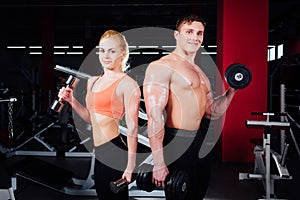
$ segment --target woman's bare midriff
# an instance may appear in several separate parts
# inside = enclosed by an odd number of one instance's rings
[[[119,120],[103,115],[96,113],[90,113],[91,116],[92,130],[94,141],[94,146],[99,146],[109,141],[118,136],[119,136]]]

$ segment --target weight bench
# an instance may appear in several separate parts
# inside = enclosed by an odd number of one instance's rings
[[[285,161],[288,148],[288,144],[286,144],[282,155],[279,154],[270,147],[271,143],[271,133],[272,129],[282,130],[290,127],[290,122],[280,122],[270,121],[269,117],[275,114],[273,113],[254,113],[257,114],[267,116],[267,121],[246,120],[246,125],[260,128],[264,128],[263,139],[262,143],[256,140],[251,140],[251,142],[255,144],[254,150],[255,158],[254,169],[254,173],[239,173],[239,180],[252,179],[259,180],[263,181],[263,185],[265,190],[265,198],[263,199],[268,199],[275,198],[274,189],[274,180],[291,179],[293,178],[289,174],[287,167],[285,165]],[[279,175],[271,174],[271,155],[275,162]]]

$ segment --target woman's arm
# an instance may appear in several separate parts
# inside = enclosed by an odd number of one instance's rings
[[[88,110],[88,109],[78,102],[78,100],[74,97],[73,93],[73,89],[68,87],[62,87],[59,92],[58,97],[67,102],[71,105],[73,110],[85,121],[90,124],[91,123],[90,118],[90,114]],[[89,78],[87,88],[89,88],[90,83],[91,85],[91,81]]]
[[[124,86],[124,93],[125,117],[128,132],[127,133],[128,158],[127,168],[126,169],[123,175],[123,179],[124,177],[129,182],[131,182],[132,177],[132,173],[134,170],[136,166],[136,154],[137,150],[138,134],[138,115],[140,99],[141,94],[140,89],[137,83],[132,79],[128,77],[123,81],[126,81],[126,84],[122,85]]]

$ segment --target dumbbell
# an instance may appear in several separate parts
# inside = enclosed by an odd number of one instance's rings
[[[167,176],[166,181],[165,196],[175,200],[180,200],[185,199],[185,198],[187,194],[190,182],[189,176],[184,172],[178,170],[173,173]],[[147,164],[148,163],[143,163],[138,169],[137,173],[135,177],[137,187],[141,190],[148,191],[146,192],[151,192],[155,189],[156,185],[152,182],[152,175],[153,165]],[[127,181],[123,179],[119,179],[119,180],[111,182],[110,185],[111,190],[115,193],[117,193],[124,190],[128,185]]]
[[[235,63],[233,64],[232,64],[226,69],[225,74],[225,79],[229,86],[235,89],[242,89],[248,86],[250,83],[252,79],[252,74],[250,70],[244,65],[239,63]]]
[[[59,99],[54,101],[51,106],[51,109],[57,112],[60,112],[62,109],[65,103],[64,102],[61,97],[60,99],[59,97]],[[73,89],[77,84],[79,80],[80,79],[78,79],[74,76],[73,75],[69,75],[68,79],[66,80],[65,84],[67,88],[71,88]]]
[[[143,163],[142,165],[138,167],[137,172],[136,174],[133,174],[133,180],[136,180],[137,185],[138,185],[141,187],[138,189],[142,189],[149,192],[153,191],[156,186],[153,184],[152,183],[152,170],[153,166],[149,164]],[[118,193],[125,190],[129,183],[124,179],[123,180],[122,178],[115,181],[110,182],[110,186],[111,190],[115,193]],[[145,183],[141,186],[141,183],[141,182]],[[143,178],[140,177],[144,176],[143,177]],[[151,172],[151,173],[147,173],[150,172]],[[139,180],[136,179],[138,178]]]

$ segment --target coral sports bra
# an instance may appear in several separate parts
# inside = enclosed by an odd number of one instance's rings
[[[108,87],[98,92],[93,92],[92,89],[95,82],[92,84],[91,88],[88,89],[86,97],[86,103],[88,110],[92,111],[93,112],[107,116],[112,118],[121,119],[124,113],[124,106],[123,102],[119,100],[116,94],[116,88],[118,84],[123,77],[121,78],[120,78],[114,82]]]

